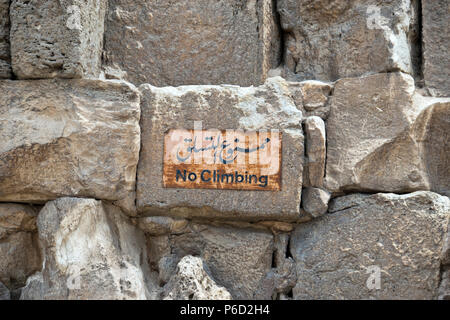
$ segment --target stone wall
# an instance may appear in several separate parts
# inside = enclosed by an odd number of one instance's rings
[[[447,1],[408,0],[372,1],[279,0],[181,1],[75,0],[0,0],[0,299],[450,299],[450,104],[448,42],[449,5]],[[280,191],[166,188],[163,184],[164,136],[171,129],[194,129],[200,120],[204,129],[259,131],[276,130],[282,134]]]

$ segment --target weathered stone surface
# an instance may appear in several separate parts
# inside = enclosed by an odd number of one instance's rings
[[[178,262],[186,255],[192,255],[201,257],[215,282],[228,290],[234,299],[258,299],[263,298],[259,294],[264,281],[271,269],[273,246],[273,237],[269,232],[223,227],[216,227],[191,223],[186,233],[179,235],[152,237],[148,239],[150,263],[154,266],[158,264],[169,270],[175,270]],[[159,270],[160,275],[160,283],[164,284],[170,276],[165,270]],[[161,271],[165,275],[161,278]]]
[[[280,297],[288,293],[297,283],[296,266],[292,257],[287,257],[287,254],[289,238],[289,234],[279,234],[275,236],[274,247],[274,267],[267,278],[269,286],[267,286],[267,297]]]
[[[109,11],[107,18],[105,38],[106,64],[110,69],[106,75],[110,74],[112,69],[117,69],[115,75],[126,72],[125,79],[137,84],[148,83],[157,86],[196,84],[219,84],[258,85],[264,81],[269,70],[280,62],[280,36],[275,19],[273,1],[269,0],[222,0],[218,1],[196,0],[168,1],[164,0],[146,1],[122,0],[111,0],[109,4]]]
[[[299,208],[301,193],[303,162],[303,135],[301,126],[302,114],[296,107],[290,95],[288,86],[282,78],[276,77],[269,80],[261,87],[213,86],[190,86],[157,88],[146,84],[140,87],[143,96],[141,124],[142,147],[138,169],[137,198],[138,211],[151,215],[170,215],[184,217],[231,218],[235,220],[295,220],[299,215]],[[281,191],[258,191],[212,190],[162,188],[163,173],[163,149],[164,133],[171,128],[193,129],[195,121],[201,121],[204,129],[220,129],[267,130],[274,129],[282,131],[282,144]]]
[[[308,81],[296,82],[288,82],[292,97],[298,109],[302,111],[304,117],[308,117],[317,116],[325,120],[326,120],[329,114],[330,107],[329,106],[329,99],[333,87],[333,83],[328,83],[312,80],[306,80]],[[283,78],[288,78],[284,71]]]
[[[450,222],[449,225],[447,232],[447,235],[445,239],[441,257],[442,263],[444,265],[449,265],[450,267]]]
[[[0,240],[5,238],[14,233],[22,231],[31,232],[36,231],[36,218],[37,214],[36,209],[30,206],[18,204],[6,203],[0,203]]]
[[[343,191],[370,191],[407,192],[418,190],[431,190],[448,195],[449,159],[450,150],[448,135],[449,129],[450,99],[426,98],[414,93],[414,81],[410,76],[400,73],[374,75],[360,78],[343,79],[336,82],[331,104],[331,109],[327,124],[327,158],[325,184],[326,189],[334,192]]]
[[[326,148],[326,142],[325,123],[320,117],[314,116],[306,119],[304,125],[306,140],[305,142],[306,146],[306,161],[304,175],[304,181],[303,185],[306,187],[317,187],[319,188],[323,186],[323,181],[325,174]]]
[[[162,297],[165,300],[232,300],[230,293],[225,288],[218,286],[205,270],[202,258],[190,256],[184,256],[178,264],[176,273],[164,287]]]
[[[68,198],[61,198],[47,203],[40,213],[37,220],[40,244],[43,251],[44,261],[43,270],[32,277],[27,281],[27,285],[22,292],[21,299],[147,299],[153,296],[151,284],[153,280],[149,271],[146,258],[144,234],[131,224],[118,207],[90,199]]]
[[[10,0],[0,0],[0,79],[6,79],[11,77],[10,45],[9,36],[10,31],[10,27],[9,10]]]
[[[176,219],[168,217],[158,216],[153,217],[148,217],[140,218],[138,224],[141,229],[147,234],[155,236],[173,233],[180,233],[187,227],[188,221],[184,219]]]
[[[302,206],[305,211],[313,217],[318,217],[326,213],[328,208],[328,203],[331,197],[330,193],[325,190],[318,188],[309,187],[303,190],[302,197]]]
[[[140,110],[138,92],[129,85],[121,82],[86,80],[60,80],[12,81],[0,81],[0,142],[0,201],[21,202],[43,202],[63,196],[90,197],[118,202],[123,207],[131,211],[134,204],[134,197],[136,170],[140,145],[140,130],[139,126]]]
[[[2,282],[12,290],[24,285],[28,276],[40,268],[40,258],[35,235],[36,227],[36,219],[37,213],[35,208],[25,205],[9,203],[0,203],[0,297],[2,292],[1,285]]]
[[[450,213],[450,198],[433,193],[421,191],[405,195],[385,194],[366,195],[354,194],[334,199],[330,204],[329,214],[315,221],[299,225],[292,235],[290,249],[297,266],[298,283],[293,290],[294,298],[299,299],[431,299],[437,298],[440,276],[440,256]],[[373,266],[380,268],[380,289],[366,284],[375,284],[370,277],[375,270]]]
[[[419,60],[417,46],[419,32],[418,27],[418,2],[413,0],[353,0],[349,1],[333,0],[280,0],[276,5],[281,17],[281,25],[285,35],[285,60],[287,68],[293,72],[296,78],[303,80],[312,79],[332,81],[345,77],[361,76],[368,73],[385,72],[395,70],[413,73],[413,64]]]
[[[426,123],[423,127],[426,131],[424,138],[422,153],[425,159],[424,161],[427,168],[429,181],[431,190],[448,196],[450,198],[450,98],[445,98],[443,102],[430,103],[418,120],[424,119]],[[434,101],[433,98],[428,100]]]
[[[11,300],[11,297],[9,289],[1,282],[0,283],[0,301],[5,300]]]
[[[34,234],[27,232],[20,231],[12,234],[0,241],[0,281],[11,289],[23,286],[29,276],[40,268],[40,262],[39,250],[37,246],[37,240]]]
[[[441,283],[439,288],[438,299],[439,300],[450,300],[450,269],[447,268],[442,274],[442,278]]]
[[[12,0],[10,13],[11,25],[11,46],[12,66],[14,74],[20,79],[66,78],[99,77],[103,44],[104,22],[107,0],[67,0],[63,1],[45,0]]]
[[[450,20],[450,3],[446,0],[439,0],[431,1],[422,1],[422,24],[423,60],[423,71],[425,84],[429,92],[435,96],[450,96],[450,85],[448,80],[450,76],[450,57],[448,53],[450,50],[450,26],[448,21]]]

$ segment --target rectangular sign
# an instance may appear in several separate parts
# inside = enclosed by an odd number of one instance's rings
[[[281,146],[282,134],[277,130],[246,132],[242,130],[197,130],[171,129],[165,134],[164,145],[163,187],[171,188],[186,188],[251,190],[281,191]]]

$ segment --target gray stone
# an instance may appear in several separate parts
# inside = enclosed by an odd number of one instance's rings
[[[450,98],[446,98],[444,102],[438,102],[430,104],[421,115],[416,123],[420,123],[422,120],[425,124],[421,127],[426,130],[422,144],[423,147],[422,152],[425,164],[427,168],[429,182],[431,190],[450,197],[450,109]],[[434,99],[429,100],[434,101]]]
[[[328,203],[331,197],[330,193],[325,190],[317,188],[310,187],[303,190],[302,197],[302,206],[305,211],[313,217],[316,218],[326,213],[328,208]]]
[[[159,285],[162,286],[166,284],[172,277],[176,272],[178,260],[177,256],[174,254],[168,254],[170,255],[166,255],[159,259],[158,268],[158,275]]]
[[[146,233],[150,235],[155,236],[173,233],[180,233],[187,227],[188,221],[184,219],[176,219],[168,217],[158,216],[154,217],[147,217],[139,218],[138,226]]]
[[[426,98],[416,93],[412,77],[401,73],[389,73],[357,78],[342,79],[336,82],[331,102],[331,109],[327,124],[327,157],[325,183],[325,188],[331,192],[350,191],[410,192],[417,190],[430,190],[448,194],[449,148],[448,132],[449,128],[450,99]]]
[[[26,205],[17,204],[9,203],[0,203],[0,240],[5,238],[14,233],[22,231],[28,232],[32,232],[36,231],[36,218],[37,214],[36,209],[30,206]]]
[[[63,196],[92,197],[116,202],[130,212],[134,210],[134,195],[137,163],[140,146],[140,134],[139,121],[140,115],[139,94],[132,86],[122,82],[91,80],[55,80],[13,81],[5,80],[0,82],[0,124],[0,141],[4,141],[0,145],[0,201],[41,203]]]
[[[11,78],[12,73],[11,71],[10,42],[9,37],[10,29],[9,8],[10,4],[10,0],[0,0],[0,79],[4,79]]]
[[[440,257],[450,213],[450,198],[430,192],[420,191],[405,195],[385,194],[364,195],[356,194],[333,199],[330,204],[329,214],[311,222],[299,225],[292,235],[290,249],[297,267],[298,282],[293,291],[294,299],[437,299],[440,276]],[[378,270],[380,275],[379,287],[376,280]]]
[[[124,78],[136,84],[149,83],[156,86],[174,86],[192,84],[219,84],[258,85],[265,81],[268,70],[278,65],[280,57],[280,37],[272,0],[221,0],[217,1],[195,0],[168,1],[164,0],[143,1],[125,0],[111,0],[107,17],[105,39],[105,61],[108,68],[107,74],[119,75],[124,73]]]
[[[422,2],[422,20],[423,64],[423,71],[425,84],[429,92],[435,96],[450,96],[450,85],[448,80],[450,76],[449,66],[450,64],[450,57],[448,53],[450,50],[450,26],[448,21],[450,20],[450,3],[446,0],[426,0]]]
[[[0,283],[0,301],[5,300],[11,300],[11,297],[9,289],[1,282]]]
[[[444,265],[449,265],[450,267],[450,223],[447,232],[447,234],[445,239],[441,257],[442,263]]]
[[[162,296],[163,300],[232,300],[230,293],[225,288],[218,286],[205,270],[202,258],[190,256],[184,256],[178,264],[176,273],[165,286]]]
[[[218,285],[226,288],[234,299],[260,299],[266,297],[261,295],[263,282],[271,270],[273,248],[274,244],[272,235],[268,232],[224,227],[218,227],[196,224],[190,224],[186,233],[178,235],[172,235],[167,238],[161,237],[152,237],[148,239],[153,255],[150,259],[154,259],[159,255],[160,262],[159,266],[166,266],[173,271],[175,265],[186,255],[201,257],[210,275]],[[164,276],[159,278],[163,284],[169,276],[168,271],[160,270],[160,274],[164,271]]]
[[[301,124],[303,114],[296,107],[290,95],[289,87],[281,77],[268,79],[264,86],[256,87],[218,86],[190,86],[157,88],[146,84],[141,86],[142,98],[141,136],[142,144],[138,169],[137,196],[137,205],[139,212],[149,215],[169,215],[182,217],[225,218],[236,220],[294,220],[299,217],[303,164],[303,136]],[[282,137],[281,191],[253,191],[162,188],[163,171],[163,149],[164,133],[171,128],[193,129],[195,121],[201,121],[203,128],[207,129],[280,130]]]
[[[35,234],[28,232],[21,231],[12,234],[0,241],[0,281],[11,289],[21,287],[24,285],[28,277],[39,269],[41,264],[41,259],[39,253],[39,249],[37,245],[37,240]]]
[[[398,70],[413,74],[413,65],[418,63],[419,59],[418,43],[419,39],[418,16],[418,1],[410,0],[352,0],[348,1],[336,0],[280,0],[276,5],[281,18],[281,24],[285,37],[285,62],[288,69],[293,73],[293,77],[301,80],[314,79],[326,81],[333,81],[341,78],[359,76],[369,73],[386,72]]]
[[[306,149],[305,147],[306,162],[304,172],[304,187],[314,187],[318,188],[323,187],[323,182],[325,174],[326,148],[326,143],[325,122],[319,117],[313,116],[307,118],[304,124],[304,127],[306,139]]]
[[[442,277],[441,283],[439,288],[438,299],[439,300],[450,300],[450,269],[447,268],[447,269],[442,272],[442,274],[441,279]]]
[[[67,0],[63,1],[45,0],[12,0],[10,13],[11,25],[11,46],[12,66],[14,74],[20,79],[65,78],[80,78],[84,77],[95,78],[99,76],[101,64],[101,56],[103,45],[104,22],[107,0]]]
[[[325,120],[327,119],[330,110],[329,103],[329,98],[334,84],[311,80],[299,82],[288,82],[295,102],[297,106],[301,110],[305,117],[317,116]]]
[[[61,198],[47,203],[40,213],[37,220],[40,244],[45,258],[42,271],[30,278],[22,292],[21,299],[136,299],[156,298],[155,286],[156,280],[152,275],[148,267],[145,249],[145,238],[143,233],[128,220],[119,208],[93,199],[67,198]]]

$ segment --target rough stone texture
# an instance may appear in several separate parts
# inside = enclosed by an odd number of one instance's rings
[[[324,120],[326,120],[329,114],[330,107],[328,102],[333,88],[333,84],[312,80],[306,80],[308,81],[294,82],[289,81],[288,84],[293,99],[298,109],[302,111],[304,117],[318,116]],[[285,74],[283,74],[284,79],[289,77]]]
[[[1,282],[0,283],[0,301],[5,300],[11,300],[11,297],[9,289]]]
[[[298,226],[291,238],[290,249],[297,266],[298,283],[293,290],[294,299],[432,299],[437,298],[440,276],[440,256],[450,213],[450,198],[430,192],[421,191],[405,195],[385,194],[366,195],[354,194],[334,199],[330,205],[329,214],[315,221]],[[366,285],[371,275],[368,271],[371,266],[378,266],[380,270],[380,289],[369,290]]]
[[[450,300],[450,270],[448,267],[442,274],[442,278],[441,283],[439,288],[438,299],[439,300]]]
[[[40,213],[37,220],[40,244],[45,258],[42,271],[30,278],[22,292],[21,299],[144,299],[152,297],[151,277],[147,263],[145,249],[145,237],[139,230],[128,221],[119,208],[91,199],[67,198],[61,198],[47,203]]]
[[[30,206],[18,204],[6,203],[0,203],[0,241],[5,238],[14,233],[22,231],[28,232],[32,232],[36,231],[36,218],[37,214],[36,209]]]
[[[304,172],[304,181],[303,185],[306,187],[322,187],[325,174],[326,148],[326,142],[325,123],[320,117],[315,116],[306,118],[304,125],[306,140],[305,140],[306,148],[305,152],[306,158],[306,162]]]
[[[299,209],[301,193],[303,162],[303,135],[301,126],[302,114],[297,108],[291,97],[287,83],[280,76],[269,80],[261,87],[213,86],[190,86],[158,88],[146,84],[139,87],[143,95],[141,125],[142,147],[138,169],[137,198],[137,207],[140,212],[150,215],[170,215],[184,217],[231,218],[235,220],[294,220],[299,217]],[[162,171],[163,145],[164,133],[171,128],[193,129],[195,121],[201,121],[203,129],[238,129],[249,130],[276,129],[282,131],[282,166],[281,170],[282,190],[274,192],[270,191],[206,190],[194,189],[171,189],[162,187]]]
[[[267,275],[258,289],[258,295],[263,299],[273,299],[280,298],[290,292],[297,282],[296,270],[296,266],[292,257],[287,257],[286,252],[289,239],[289,234],[277,234],[274,238],[273,267],[271,271]]]
[[[189,231],[183,234],[158,237],[148,237],[150,263],[153,267],[158,264],[166,269],[175,270],[178,262],[186,255],[198,256],[202,258],[211,276],[219,286],[225,287],[230,293],[234,299],[259,299],[264,298],[259,293],[264,281],[271,269],[273,246],[273,237],[269,232],[223,227],[217,227],[195,224],[189,224]],[[160,283],[164,283],[170,276],[166,274],[160,278]]]
[[[418,190],[430,190],[449,195],[449,136],[450,99],[426,98],[414,93],[414,81],[410,76],[400,73],[389,73],[357,78],[344,79],[337,81],[331,101],[331,109],[327,124],[327,155],[325,188],[333,192],[346,191],[408,192]]]
[[[230,293],[225,288],[218,286],[205,270],[203,261],[200,257],[186,256],[178,263],[176,275],[174,275],[166,285],[162,296],[164,300],[232,300]]]
[[[0,0],[0,79],[6,79],[11,77],[11,74],[10,43],[9,39],[10,27],[9,10],[10,0]]]
[[[138,224],[141,229],[147,234],[154,236],[168,234],[173,233],[171,234],[181,233],[186,227],[188,223],[188,220],[182,219],[175,219],[168,217],[154,216],[156,217],[148,217],[140,218]]]
[[[10,81],[0,81],[0,142],[0,201],[21,202],[43,202],[63,196],[91,197],[105,200],[118,201],[120,205],[130,211],[134,205],[134,197],[136,170],[140,145],[140,133],[139,122],[140,112],[138,92],[126,83],[89,80],[62,80]]]
[[[103,44],[104,22],[107,0],[66,0],[62,1],[46,0],[12,0],[10,13],[11,25],[11,51],[13,72],[19,79],[66,78],[99,77]]]
[[[302,197],[302,206],[305,211],[313,217],[318,217],[326,213],[328,208],[328,203],[331,197],[330,193],[325,190],[317,188],[310,187],[303,190]]]
[[[449,225],[447,232],[447,235],[445,239],[441,257],[442,263],[444,265],[449,265],[450,267],[450,222]]]
[[[293,77],[301,80],[314,79],[325,81],[332,81],[345,77],[359,76],[364,74],[399,70],[413,74],[413,64],[419,60],[417,46],[419,32],[418,27],[417,1],[403,0],[353,0],[349,1],[333,0],[280,0],[277,6],[281,19],[282,28],[285,33],[285,62],[288,69],[296,75]]]
[[[424,119],[428,120],[426,124],[426,132],[424,139],[422,152],[428,172],[428,177],[431,190],[448,196],[450,198],[450,98],[446,98],[444,102],[438,102],[431,104],[419,118],[419,120]]]
[[[450,72],[450,57],[448,53],[450,50],[450,3],[446,0],[426,0],[422,2],[422,22],[423,28],[422,32],[423,50],[423,69],[425,84],[429,92],[435,96],[450,96],[450,86],[449,82]]]
[[[37,245],[37,240],[35,236],[37,210],[33,207],[19,204],[7,203],[0,203],[0,299],[2,295],[2,282],[12,290],[16,289],[24,285],[28,276],[40,268],[40,262],[39,251]]]
[[[29,232],[20,231],[12,234],[5,238],[0,240],[0,281],[5,285],[11,289],[14,289],[23,286],[29,276],[40,268],[40,263],[41,263],[35,235]]]
[[[221,0],[217,1],[197,0],[168,1],[164,0],[145,1],[123,0],[111,0],[109,6],[105,38],[106,62],[107,66],[117,70],[116,74],[126,72],[126,79],[136,84],[149,83],[156,86],[195,84],[220,84],[257,85],[263,83],[268,71],[279,63],[280,55],[280,36],[275,19],[273,1],[269,0]]]

